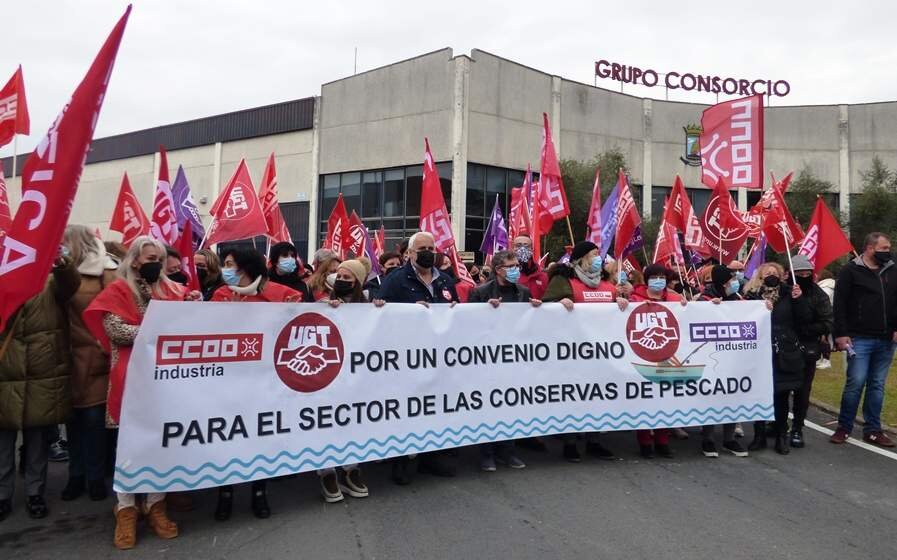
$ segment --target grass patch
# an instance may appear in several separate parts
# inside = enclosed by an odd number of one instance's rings
[[[824,370],[817,370],[812,391],[813,398],[829,405],[836,410],[840,407],[841,398],[844,386],[846,369],[845,356],[844,352],[833,352],[831,356],[832,368]],[[897,361],[891,363],[891,366],[885,387],[885,395],[882,413],[882,422],[890,426],[897,426]],[[862,414],[862,403],[857,414]]]

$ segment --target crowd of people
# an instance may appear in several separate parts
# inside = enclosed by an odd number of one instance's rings
[[[486,264],[466,266],[476,285],[458,282],[453,261],[438,251],[432,234],[419,231],[400,246],[379,256],[379,275],[372,274],[372,263],[364,257],[343,260],[329,249],[317,250],[311,263],[304,263],[291,243],[275,243],[266,256],[250,248],[202,249],[192,256],[201,289],[190,290],[180,254],[150,237],[140,237],[127,248],[117,243],[102,243],[86,226],[68,226],[63,244],[42,292],[20,307],[0,335],[0,522],[11,513],[19,432],[22,440],[18,452],[26,496],[25,509],[33,519],[49,515],[45,497],[49,455],[60,424],[64,424],[68,450],[68,480],[60,495],[65,502],[86,495],[92,500],[106,500],[130,351],[151,300],[238,302],[322,302],[336,309],[345,304],[394,305],[454,305],[458,303],[486,303],[496,308],[512,302],[535,306],[557,301],[574,316],[577,305],[609,303],[624,311],[631,303],[649,301],[671,302],[681,305],[737,305],[740,301],[761,300],[771,312],[775,422],[754,422],[752,441],[745,447],[737,440],[745,434],[740,424],[722,424],[722,450],[740,458],[767,447],[769,439],[780,455],[806,446],[803,430],[816,368],[827,367],[831,350],[845,351],[847,368],[838,426],[830,442],[843,444],[851,435],[861,398],[863,402],[863,440],[881,447],[895,446],[880,427],[884,385],[897,343],[897,270],[886,235],[869,233],[860,254],[841,268],[837,281],[828,273],[816,275],[807,257],[793,256],[789,270],[774,262],[764,263],[747,279],[743,262],[709,262],[695,272],[699,281],[692,286],[683,276],[658,263],[625,274],[591,242],[577,243],[565,258],[543,269],[534,257],[532,239],[519,235],[507,250],[497,251]],[[116,494],[114,545],[122,550],[136,546],[138,520],[142,515],[156,536],[169,540],[179,533],[167,510],[190,501],[189,494]],[[412,472],[454,477],[460,460],[454,451],[438,451],[391,459],[392,481],[403,486],[412,482]],[[359,464],[317,471],[323,500],[331,503],[370,495]],[[527,467],[515,450],[521,447],[546,450],[544,437],[479,445],[479,467],[489,473],[501,465],[518,470]],[[633,447],[645,459],[674,457],[669,439],[689,437],[681,428],[637,430]],[[618,456],[602,444],[599,433],[559,435],[564,460],[581,462],[580,441],[588,455],[613,461]],[[270,517],[266,480],[249,483],[252,513],[259,518]],[[221,486],[214,517],[221,522],[230,518],[235,486]],[[715,425],[700,429],[700,452],[707,457],[719,457]]]

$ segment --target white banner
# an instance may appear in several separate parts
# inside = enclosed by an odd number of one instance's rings
[[[763,302],[668,304],[632,304],[622,313],[614,304],[579,305],[570,313],[557,304],[506,304],[495,310],[486,304],[444,306],[347,304],[336,309],[320,304],[153,302],[143,320],[129,366],[118,446],[115,485],[117,491],[138,492],[196,489],[452,447],[548,434],[701,425],[773,418],[770,318]]]

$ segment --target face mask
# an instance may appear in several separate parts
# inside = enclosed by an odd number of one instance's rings
[[[736,271],[735,273],[735,277],[739,282],[740,283],[744,281],[745,275],[743,271]]]
[[[206,282],[208,275],[208,270],[204,268],[197,268],[197,277],[201,284],[203,284]]]
[[[774,287],[778,287],[781,283],[779,276],[771,275],[764,278],[763,282],[765,286],[773,288]]]
[[[224,268],[221,270],[222,278],[227,285],[232,286],[238,286],[240,279],[240,274],[238,273],[236,268]]]
[[[399,267],[397,266],[393,266],[395,267],[386,268],[384,272],[384,276],[387,276]]]
[[[740,286],[740,282],[737,278],[732,280],[729,284],[727,284],[725,289],[726,295],[732,295],[738,293]]]
[[[179,271],[168,275],[169,279],[177,283],[182,285],[186,285],[189,281],[186,275],[182,271]]]
[[[602,261],[601,257],[596,255],[592,260],[590,267],[591,273],[597,273],[601,272],[602,268]]]
[[[662,278],[650,278],[648,281],[648,286],[650,290],[657,292],[663,291],[666,287],[666,279]]]
[[[326,284],[332,288],[334,285],[336,281],[336,272],[328,274],[325,280]]]
[[[141,265],[138,270],[140,277],[148,283],[153,284],[159,280],[163,266],[161,262],[148,262]]]
[[[333,294],[339,297],[350,295],[353,291],[354,285],[351,281],[338,279],[333,282]]]
[[[528,263],[532,259],[533,255],[533,251],[529,247],[525,246],[522,246],[515,249],[515,253],[518,259],[522,263]]]
[[[812,277],[806,277],[796,276],[796,281],[798,285],[801,289],[805,291],[812,286],[813,282]]]
[[[876,251],[874,254],[874,260],[880,265],[888,264],[887,263],[892,260],[892,256],[890,251]]]
[[[279,271],[288,274],[294,273],[297,267],[297,263],[295,258],[285,257],[281,257],[278,261],[277,267]]]
[[[519,267],[512,267],[506,269],[506,279],[507,281],[515,284],[519,281],[520,277],[520,271]]]
[[[434,264],[435,260],[435,255],[432,251],[426,250],[424,251],[416,252],[416,263],[419,268],[428,269],[432,268]]]
[[[620,271],[618,277],[618,282],[621,283],[627,283],[628,281],[628,277],[625,271]]]

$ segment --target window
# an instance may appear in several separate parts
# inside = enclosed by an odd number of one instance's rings
[[[360,215],[361,213],[361,173],[345,173],[341,175],[341,192],[344,198],[347,214],[351,215],[353,211]]]
[[[469,163],[467,176],[465,230],[465,250],[470,251],[478,251],[497,196],[502,213],[507,225],[509,222],[510,197],[511,189],[522,186],[526,171],[493,167],[473,163]],[[533,182],[538,181],[538,174],[533,173]],[[482,255],[478,254],[477,261],[482,262]]]
[[[383,212],[383,216],[403,216],[405,212],[404,203],[404,180],[405,178],[403,169],[390,169],[385,172]]]
[[[418,166],[410,166],[405,168],[406,202],[405,214],[408,216],[420,216],[420,210],[422,183],[422,179],[423,165]]]
[[[362,182],[362,203],[363,211],[362,218],[379,217],[381,214],[382,178],[382,172],[364,172]]]

